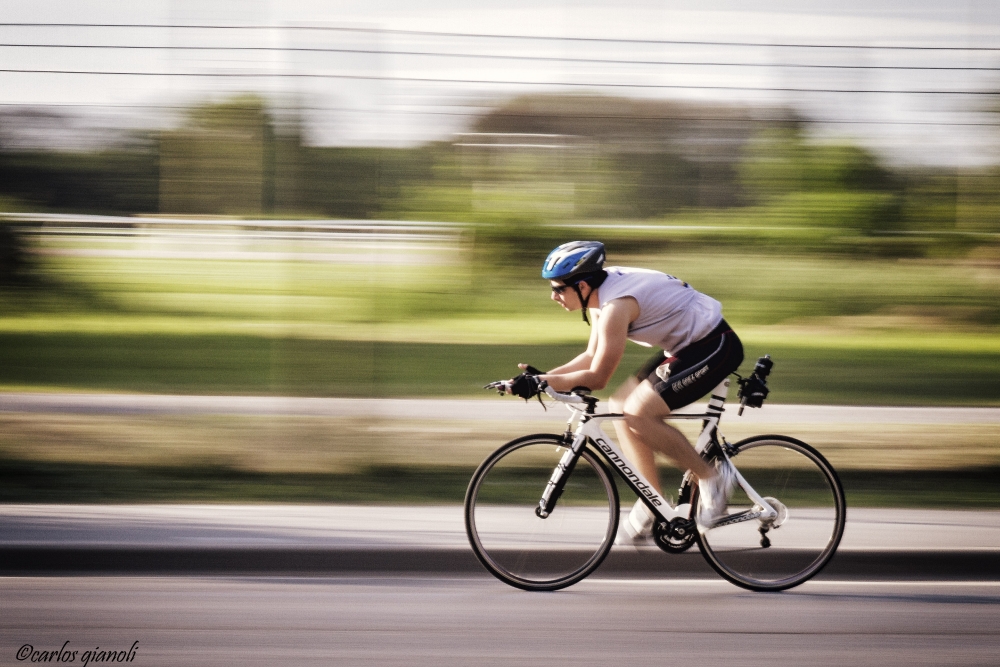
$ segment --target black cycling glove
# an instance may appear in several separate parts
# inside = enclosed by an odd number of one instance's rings
[[[543,385],[543,381],[533,374],[526,372],[519,375],[512,380],[510,387],[511,393],[526,400],[531,398],[539,394]]]

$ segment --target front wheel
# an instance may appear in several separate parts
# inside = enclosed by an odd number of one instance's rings
[[[842,537],[846,520],[846,504],[842,486],[834,470],[820,453],[805,443],[789,437],[770,435],[750,438],[734,445],[731,461],[753,490],[778,512],[778,516],[770,520],[753,517],[761,508],[737,485],[722,523],[699,536],[699,545],[707,561],[722,576],[738,586],[757,591],[779,591],[798,585],[816,575],[832,558]]]
[[[598,567],[612,547],[618,526],[619,504],[617,489],[607,468],[595,453],[585,447],[572,471],[553,511],[544,519],[535,514],[546,486],[568,447],[561,436],[543,434],[519,438],[501,447],[480,465],[469,484],[464,505],[466,530],[472,547],[480,562],[494,575],[510,585],[527,590],[556,590],[580,581]]]

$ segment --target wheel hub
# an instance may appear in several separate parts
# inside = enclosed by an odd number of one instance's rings
[[[788,519],[788,511],[786,505],[773,497],[766,496],[762,499],[773,508],[778,513],[774,518],[763,521],[770,528],[778,528]]]

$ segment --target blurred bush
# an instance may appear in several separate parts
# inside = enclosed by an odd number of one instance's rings
[[[151,140],[137,147],[113,149],[94,152],[0,151],[0,197],[5,195],[20,200],[22,206],[44,211],[62,211],[82,213],[113,214],[156,213],[158,209],[159,159],[156,142]]]
[[[27,242],[20,229],[12,223],[0,220],[0,287],[25,286],[33,283],[36,277],[35,272],[35,266],[28,251]]]
[[[997,194],[998,176],[996,169],[968,168],[890,168],[880,163],[873,154],[855,145],[809,141],[798,131],[768,132],[758,135],[748,145],[739,172],[748,196],[775,224],[816,228],[812,243],[802,243],[804,249],[864,256],[918,257],[962,254],[977,246],[994,242],[989,236],[999,231],[1000,198]]]

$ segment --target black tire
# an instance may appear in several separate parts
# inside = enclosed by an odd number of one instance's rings
[[[598,567],[613,546],[619,520],[619,496],[611,474],[598,454],[588,448],[583,450],[554,509],[546,519],[539,518],[535,512],[546,486],[567,446],[562,437],[550,434],[537,434],[516,439],[501,447],[481,464],[470,481],[465,498],[464,510],[466,530],[474,553],[487,570],[509,585],[526,590],[540,591],[557,590],[578,582]]]
[[[753,591],[780,591],[799,585],[819,573],[834,555],[842,537],[846,521],[846,502],[842,486],[835,471],[821,454],[809,445],[793,438],[777,435],[764,435],[746,439],[734,445],[733,464],[761,497],[777,499],[786,512],[784,523],[761,533],[761,520],[750,520],[714,528],[698,536],[699,548],[713,569],[730,582]],[[731,499],[727,512],[730,516],[752,509],[754,504],[738,486]]]

